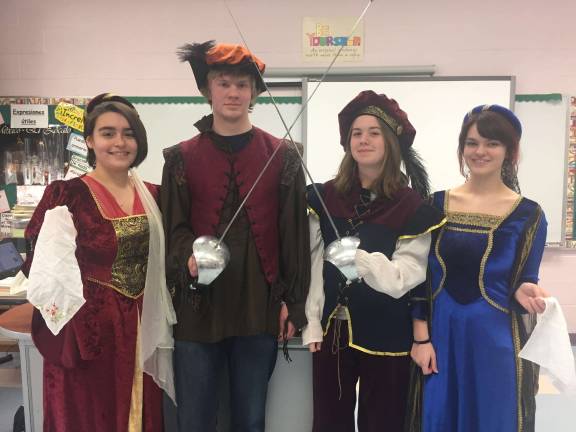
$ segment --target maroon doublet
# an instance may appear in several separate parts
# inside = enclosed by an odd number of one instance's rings
[[[253,138],[241,152],[227,154],[214,146],[208,134],[201,134],[180,144],[183,160],[186,167],[195,167],[185,171],[192,204],[190,208],[190,224],[196,236],[208,235],[215,236],[224,202],[228,193],[229,179],[236,171],[236,182],[241,198],[245,197],[269,158],[279,145],[286,146],[282,141],[258,128],[253,127]],[[245,209],[251,225],[252,234],[266,279],[270,283],[274,283],[278,277],[279,249],[279,234],[278,230],[279,204],[278,193],[282,168],[284,163],[285,147],[278,151],[246,203]]]

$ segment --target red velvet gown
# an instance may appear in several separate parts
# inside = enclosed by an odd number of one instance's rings
[[[83,292],[86,302],[56,337],[50,332],[37,309],[34,313],[31,335],[44,359],[44,432],[88,432],[163,431],[162,392],[147,374],[142,374],[137,361],[137,339],[146,271],[148,247],[148,225],[139,196],[135,195],[132,215],[125,214],[110,193],[94,179],[85,176],[67,181],[57,181],[48,186],[26,230],[26,237],[32,248],[40,230],[46,211],[56,206],[66,205],[71,213],[78,234],[76,253],[84,286]],[[23,269],[27,276],[33,257],[33,253],[29,253]]]

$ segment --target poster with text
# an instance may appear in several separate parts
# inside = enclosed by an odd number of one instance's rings
[[[313,17],[303,17],[303,24],[302,47],[302,59],[306,62],[329,63],[341,48],[337,63],[359,62],[363,61],[364,53],[364,31],[362,22],[357,26],[353,34],[350,34],[356,21],[356,18],[348,17],[337,18]]]

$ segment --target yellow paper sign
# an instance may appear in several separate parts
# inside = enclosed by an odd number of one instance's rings
[[[83,132],[84,128],[83,117],[84,110],[72,104],[68,103],[61,102],[56,106],[55,111],[55,116],[57,120],[64,124],[81,132]]]

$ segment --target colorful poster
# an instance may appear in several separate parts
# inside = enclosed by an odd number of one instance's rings
[[[337,62],[359,62],[363,61],[364,48],[364,36],[363,23],[359,24],[352,35],[349,35],[356,21],[356,18],[334,18],[312,17],[303,17],[302,56],[304,62],[323,62],[327,63],[331,61],[339,50],[342,49],[339,55]]]
[[[567,198],[566,233],[567,246],[571,247],[576,247],[576,227],[574,223],[574,216],[576,203],[574,198],[576,173],[576,97],[570,97],[570,112],[569,136],[568,159],[567,192]]]

